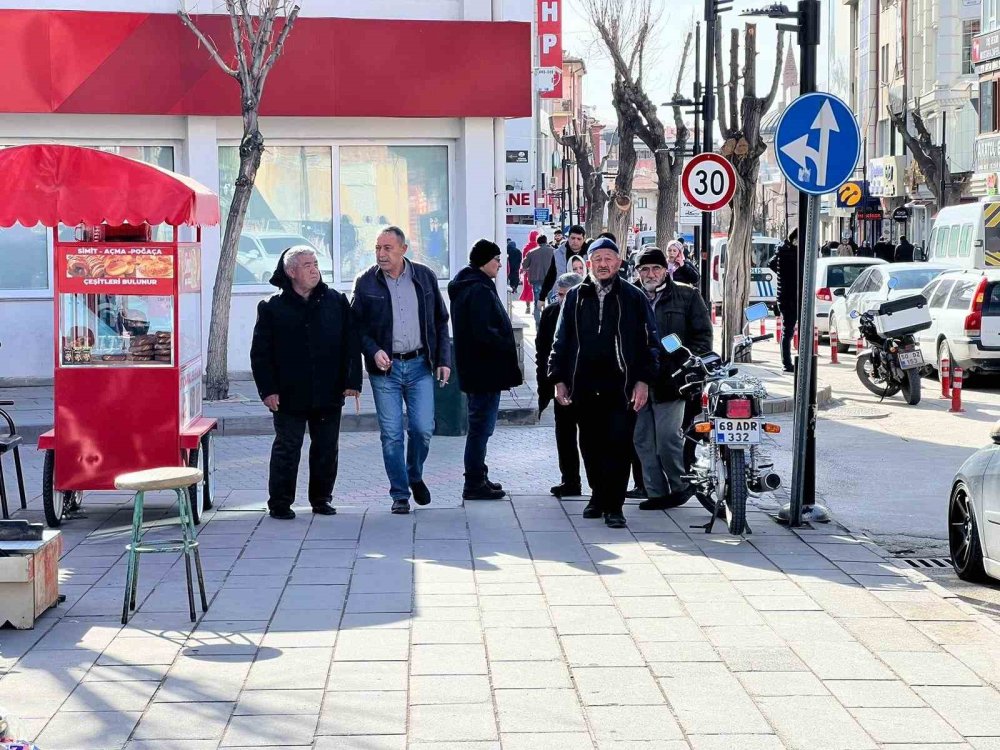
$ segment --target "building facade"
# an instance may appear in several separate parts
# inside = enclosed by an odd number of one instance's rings
[[[531,115],[531,24],[506,22],[500,0],[429,0],[422,2],[326,0],[308,3],[266,85],[260,122],[266,148],[240,242],[230,321],[228,362],[233,373],[248,372],[250,338],[257,302],[274,290],[264,282],[282,249],[295,243],[316,248],[327,282],[348,291],[356,274],[371,263],[374,240],[382,226],[396,223],[407,232],[413,258],[432,266],[444,285],[467,261],[468,247],[481,236],[504,241],[505,118],[525,118]],[[7,94],[0,104],[0,146],[56,141],[110,150],[189,175],[219,193],[224,217],[232,196],[242,129],[238,89],[215,65],[176,16],[177,0],[40,0],[29,4],[0,3],[0,28],[8,42]],[[0,382],[43,382],[53,375],[52,233],[17,226],[0,231]],[[218,226],[203,232],[205,337],[222,234]],[[207,14],[213,3],[186,3],[198,23],[218,41],[227,39],[228,19]]]

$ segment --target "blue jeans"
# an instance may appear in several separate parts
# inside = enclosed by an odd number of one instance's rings
[[[393,500],[407,500],[410,495],[410,484],[422,481],[422,473],[435,423],[434,380],[430,365],[424,356],[404,361],[394,358],[390,369],[385,375],[372,375],[370,379],[379,423],[384,464],[390,484],[390,495]],[[404,455],[404,431],[403,408],[405,402],[409,441]]]
[[[469,429],[466,442],[464,458],[465,472],[465,489],[476,489],[486,481],[486,470],[485,463],[488,441],[494,431],[497,421],[500,398],[500,392],[478,393],[468,394],[468,419]]]
[[[533,314],[536,326],[536,330],[540,322],[541,310],[541,306],[542,302],[541,298],[542,282],[532,284],[534,303],[534,309]]]

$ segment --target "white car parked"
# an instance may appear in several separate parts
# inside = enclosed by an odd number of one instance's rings
[[[865,269],[872,265],[887,264],[883,259],[862,257],[831,257],[817,259],[816,284],[816,327],[821,335],[829,333],[829,315],[835,299],[835,294],[838,289],[843,290],[850,288]]]
[[[838,351],[846,352],[850,346],[854,346],[859,335],[857,320],[849,314],[855,310],[861,313],[873,308],[886,301],[917,294],[948,267],[939,264],[916,262],[910,263],[875,264],[864,270],[847,291],[838,291],[832,296],[836,297],[829,314],[828,331],[836,331],[839,339]],[[896,278],[896,286],[890,290],[888,283],[890,278]]]
[[[966,374],[989,372],[1000,372],[1000,269],[968,269],[946,271],[930,283],[922,292],[928,298],[932,327],[916,334],[926,363],[937,369],[942,358],[948,357],[952,364],[960,366]]]

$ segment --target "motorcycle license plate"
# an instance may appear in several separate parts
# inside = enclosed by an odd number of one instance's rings
[[[739,420],[716,418],[714,422],[714,434],[715,442],[721,445],[741,446],[746,445],[755,445],[760,443],[761,424],[759,420],[750,419],[746,420]]]
[[[924,362],[921,350],[914,350],[912,351],[904,351],[898,352],[898,356],[901,369],[912,369],[923,366]]]

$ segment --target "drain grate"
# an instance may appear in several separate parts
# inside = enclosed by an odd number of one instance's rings
[[[900,558],[911,567],[918,570],[937,569],[948,569],[952,568],[950,558]]]
[[[850,406],[839,406],[819,411],[819,415],[828,419],[876,419],[888,417],[890,413],[887,411],[868,407]]]

